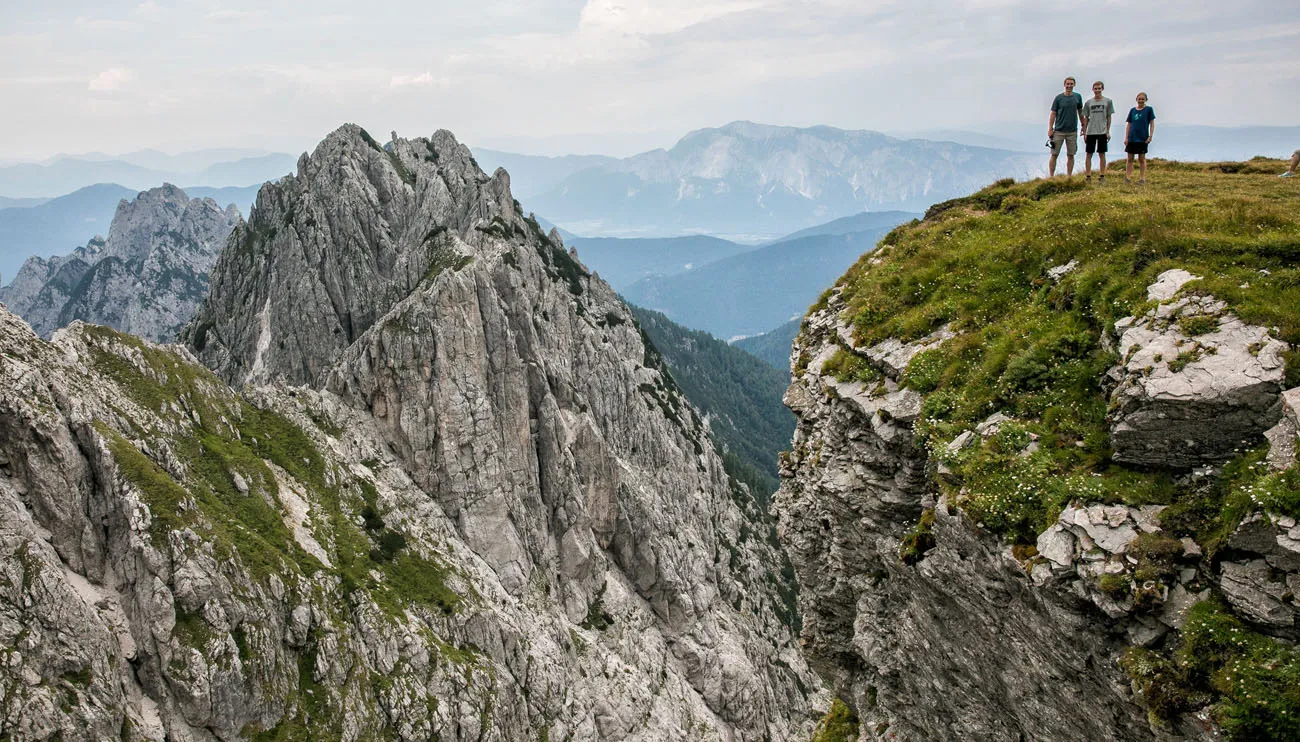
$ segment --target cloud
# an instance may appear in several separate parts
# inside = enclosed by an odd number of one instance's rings
[[[208,22],[219,23],[233,23],[237,24],[258,22],[265,17],[265,11],[216,10],[208,13],[204,16],[204,20]]]
[[[134,79],[135,75],[131,70],[120,67],[113,67],[105,70],[89,81],[88,90],[98,92],[110,92],[119,90],[122,86]]]
[[[396,75],[391,78],[390,87],[394,88],[415,87],[428,87],[433,85],[433,78],[431,73],[427,71],[417,76],[405,75]]]
[[[580,28],[585,30],[611,32],[628,35],[649,35],[675,32],[700,23],[745,11],[758,9],[776,4],[770,0],[590,0],[583,9],[580,18]]]
[[[898,131],[992,127],[1004,121],[1038,121],[1064,75],[1104,80],[1117,101],[1143,88],[1158,96],[1163,120],[1216,124],[1287,124],[1300,119],[1300,79],[1295,64],[1300,18],[1277,12],[1288,0],[1185,0],[1174,15],[1158,4],[1133,0],[1101,0],[1095,10],[1120,22],[1093,34],[1074,5],[1044,4],[1037,0],[480,0],[394,0],[366,5],[329,0],[309,6],[289,0],[175,2],[147,0],[91,5],[49,3],[22,13],[0,1],[0,86],[10,104],[0,122],[0,140],[39,154],[92,130],[101,149],[120,141],[122,150],[183,139],[183,147],[215,146],[285,134],[314,138],[344,121],[363,122],[374,130],[426,131],[445,126],[467,141],[657,132],[683,132],[736,120]],[[502,117],[503,104],[514,110],[545,110],[547,116]]]

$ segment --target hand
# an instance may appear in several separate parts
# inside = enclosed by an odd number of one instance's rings
[[[1111,138],[1111,134],[1107,132],[1106,137],[1106,138],[1108,142]]]
[[[1054,132],[1053,129],[1049,128],[1047,135],[1047,136],[1050,141],[1053,137]]]
[[[1152,139],[1153,138],[1149,136],[1146,140],[1146,143],[1149,144],[1151,143]]]

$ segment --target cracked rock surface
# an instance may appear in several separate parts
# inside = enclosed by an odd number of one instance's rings
[[[106,325],[154,341],[170,341],[193,313],[207,291],[208,275],[228,235],[241,220],[237,209],[232,205],[224,209],[210,198],[190,199],[181,189],[169,184],[140,193],[134,200],[119,202],[106,239],[96,238],[67,256],[29,258],[9,286],[0,289],[0,301],[25,319],[39,335],[47,338],[57,329],[77,320]]]
[[[1211,297],[1178,294],[1183,285],[1199,277],[1177,270],[1164,272],[1148,290],[1149,297],[1160,304],[1141,317],[1127,317],[1116,323],[1117,347],[1124,360],[1110,375],[1119,382],[1111,394],[1111,440],[1116,462],[1179,469],[1223,462],[1275,425],[1281,416],[1280,394],[1285,371],[1282,355],[1289,345],[1271,336],[1267,328],[1247,324],[1227,311],[1223,303]]]
[[[614,293],[518,212],[504,171],[486,177],[449,133],[381,145],[349,125],[330,135],[291,177],[263,188],[249,222],[235,230],[212,275],[212,293],[184,334],[190,347],[160,347],[76,322],[45,344],[12,315],[0,311],[0,506],[12,515],[0,529],[0,643],[19,649],[6,655],[0,675],[15,692],[0,699],[0,723],[18,737],[110,738],[127,728],[143,739],[235,740],[266,730],[302,738],[490,740],[796,740],[811,734],[810,707],[825,700],[793,641],[792,587],[782,574],[783,552],[746,490],[730,480],[702,425]]]
[[[921,395],[898,387],[899,359],[919,350],[898,342],[864,354],[884,377],[870,384],[840,382],[819,372],[848,332],[839,319],[841,300],[833,294],[826,308],[810,315],[791,356],[810,359],[803,373],[797,373],[784,399],[799,420],[775,505],[801,585],[804,648],[810,664],[859,715],[864,739],[978,739],[982,740],[1157,739],[1114,662],[1128,639],[1086,594],[1078,594],[1063,580],[1042,588],[1008,548],[978,531],[960,511],[934,499],[926,479],[928,455],[915,444],[914,425]],[[1088,510],[1080,511],[1105,545],[1117,547],[1152,514],[1102,511],[1095,527]],[[933,546],[911,567],[899,558],[902,540],[927,510],[933,511]],[[919,347],[932,347],[937,338],[927,338]],[[1062,551],[1073,559],[1075,543]],[[960,445],[973,445],[974,432]]]

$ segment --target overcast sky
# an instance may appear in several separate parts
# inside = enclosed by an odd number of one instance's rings
[[[1300,123],[1300,3],[1295,0],[1223,0],[1042,2],[1038,0],[447,0],[317,0],[313,2],[198,0],[0,0],[0,159],[35,159],[61,152],[123,152],[146,147],[172,151],[231,146],[300,152],[345,121],[357,122],[384,140],[391,129],[410,137],[446,127],[467,143],[540,153],[601,152],[620,155],[671,143],[688,130],[738,120],[906,132],[951,128],[983,130],[996,121],[1042,121],[1064,74],[1078,76],[1083,93],[1094,78],[1102,78],[1122,112],[1139,89],[1146,90],[1163,123],[1290,125]]]

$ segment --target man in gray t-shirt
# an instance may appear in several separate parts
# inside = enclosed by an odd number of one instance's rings
[[[1072,175],[1075,155],[1077,151],[1077,142],[1079,114],[1083,106],[1082,97],[1073,91],[1076,83],[1075,78],[1067,77],[1064,82],[1064,92],[1056,96],[1053,102],[1049,119],[1049,143],[1051,147],[1051,154],[1049,162],[1049,177],[1054,176],[1059,153],[1064,144],[1067,151],[1067,175]]]
[[[1086,180],[1090,181],[1092,172],[1092,155],[1096,152],[1099,156],[1099,182],[1104,182],[1109,137],[1114,107],[1112,100],[1102,95],[1105,83],[1099,81],[1092,83],[1093,97],[1084,101],[1082,113],[1084,125],[1085,143],[1085,166]]]

